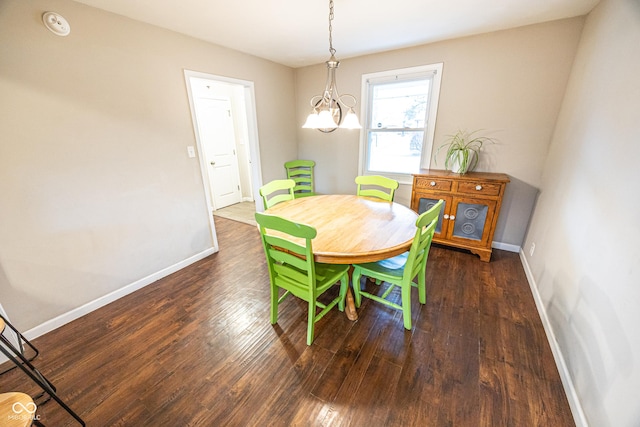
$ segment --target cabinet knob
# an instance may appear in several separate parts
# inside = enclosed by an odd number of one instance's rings
[[[482,185],[476,185],[475,189],[479,191],[482,190],[483,186],[482,188]]]
[[[450,215],[449,219],[451,220],[455,220],[455,215]]]
[[[444,219],[449,219],[449,215],[448,214],[444,214],[443,218],[444,216]]]
[[[436,182],[435,181],[431,181],[430,184],[430,186],[434,187],[436,186]]]

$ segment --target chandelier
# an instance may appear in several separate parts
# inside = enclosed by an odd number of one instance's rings
[[[327,78],[325,88],[322,95],[317,95],[311,98],[310,103],[312,110],[303,126],[305,128],[317,129],[323,132],[332,132],[337,128],[356,129],[360,129],[361,126],[354,111],[356,104],[356,98],[351,94],[340,95],[337,88],[336,77],[336,70],[340,63],[335,57],[335,50],[332,44],[332,22],[334,18],[334,1],[329,0],[329,45],[330,59],[326,61],[327,69]]]

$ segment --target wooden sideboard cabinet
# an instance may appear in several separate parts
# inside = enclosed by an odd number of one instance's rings
[[[433,242],[469,250],[473,253],[478,255],[482,261],[489,262],[491,257],[493,237],[506,185],[510,180],[506,174],[497,173],[469,172],[463,175],[443,170],[432,170],[423,170],[418,174],[414,174],[412,191],[411,208],[420,214],[430,208],[440,199],[444,200]]]

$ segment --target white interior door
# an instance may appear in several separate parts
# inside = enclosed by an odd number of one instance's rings
[[[236,141],[230,103],[228,99],[198,98],[196,102],[196,113],[201,143],[206,161],[212,201],[213,201],[213,209],[218,209],[240,202],[242,198],[239,182],[239,171],[236,147]]]

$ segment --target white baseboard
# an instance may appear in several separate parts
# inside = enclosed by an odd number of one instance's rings
[[[521,249],[521,247],[520,246],[511,244],[493,241],[492,243],[492,247],[494,248],[503,250],[511,252],[520,253]]]
[[[541,297],[534,279],[533,275],[523,250],[519,252],[522,264],[533,295],[534,300],[538,311],[559,372],[562,383],[577,427],[588,427],[587,421],[562,353],[554,333]]]
[[[28,340],[32,340],[40,336],[114,301],[161,279],[171,274],[216,252],[215,248],[209,248],[184,260],[134,282],[103,296],[45,322],[23,333]]]

